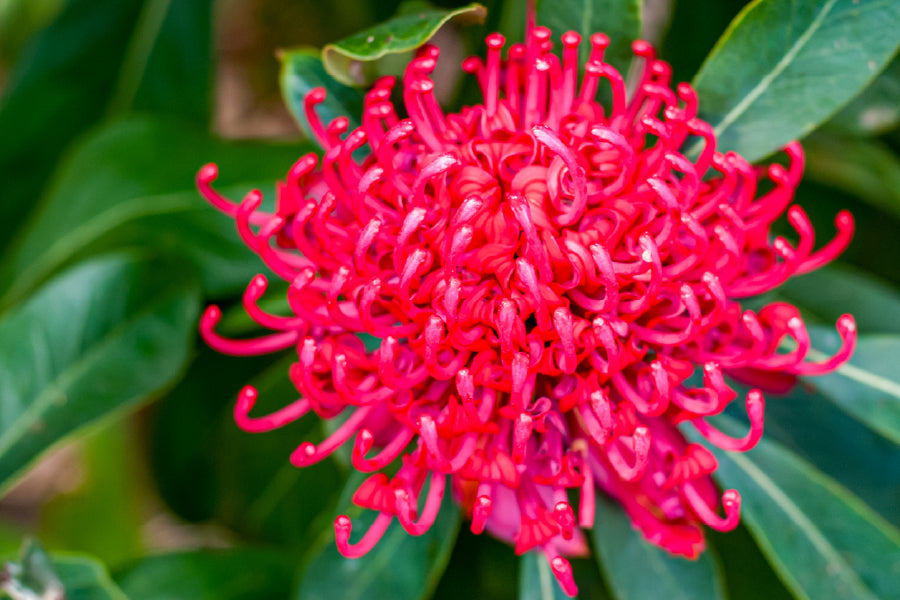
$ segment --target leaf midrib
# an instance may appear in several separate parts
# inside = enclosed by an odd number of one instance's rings
[[[716,137],[721,137],[723,131],[738,119],[770,86],[772,82],[788,68],[796,56],[819,29],[827,16],[838,0],[827,0],[816,17],[805,32],[794,42],[782,58],[775,66],[771,72],[764,76],[754,88],[733,108],[728,112],[714,128]]]
[[[101,351],[120,338],[123,331],[133,327],[149,313],[153,313],[161,305],[167,303],[184,292],[183,288],[173,286],[151,302],[146,303],[141,310],[137,311],[128,319],[119,323],[96,341],[86,353],[80,354],[78,360],[71,362],[54,376],[9,429],[0,434],[0,461],[6,452],[28,434],[28,429],[54,400],[55,394],[50,392],[66,390],[68,385],[91,366],[99,361],[102,356]],[[7,477],[0,472],[0,489],[4,488]],[[124,405],[132,401],[135,397],[130,397],[119,405]]]
[[[879,600],[873,591],[860,579],[840,553],[828,540],[822,532],[816,528],[803,511],[782,492],[774,482],[743,454],[730,453],[729,458],[761,487],[784,513],[805,533],[812,544],[826,559],[829,563],[839,567],[835,574],[852,586],[857,599]],[[794,592],[799,593],[808,598],[804,588],[789,569],[779,563],[779,570],[790,583]],[[768,541],[764,528],[756,527],[756,532]]]

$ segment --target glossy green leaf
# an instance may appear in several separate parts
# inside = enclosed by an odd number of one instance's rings
[[[487,11],[481,4],[474,3],[454,10],[444,10],[425,8],[401,14],[385,22],[333,43],[326,45],[322,53],[323,64],[328,73],[338,81],[347,85],[365,85],[371,82],[373,78],[371,67],[373,62],[388,55],[409,52],[423,45],[444,25],[451,20],[466,22],[483,22]]]
[[[127,111],[149,111],[185,117],[202,126],[208,125],[210,120],[213,65],[211,61],[212,0],[153,0],[144,3],[143,9],[125,54],[117,87],[110,102],[109,112],[115,114]]]
[[[735,150],[752,162],[767,156],[792,140],[801,138],[832,115],[873,79],[891,57],[900,43],[900,4],[881,0],[757,0],[746,7],[722,36],[693,82],[700,99],[700,116],[713,126],[718,139],[717,150]]]
[[[172,600],[176,599],[205,600],[240,600],[277,599],[289,597],[292,583],[294,566],[291,556],[279,551],[235,548],[221,551],[200,551],[165,554],[144,558],[116,575],[117,582],[130,600]]]
[[[595,524],[592,533],[598,560],[614,597],[618,600],[640,600],[657,596],[673,600],[717,600],[725,598],[723,578],[715,557],[708,551],[695,560],[674,556],[648,542],[632,525],[630,520],[620,506],[602,495],[597,495]]]
[[[896,526],[900,526],[900,447],[855,419],[851,418],[839,407],[807,384],[795,386],[788,396],[766,395],[765,436],[812,464],[818,469],[860,497],[863,501]],[[743,408],[731,404],[726,413],[746,424],[746,414]]]
[[[372,598],[390,598],[394,600],[415,600],[429,597],[447,565],[460,525],[460,511],[450,495],[446,493],[439,513],[432,527],[421,536],[411,536],[395,520],[373,550],[359,559],[347,559],[341,556],[336,547],[333,535],[328,536],[313,559],[304,567],[295,599],[300,600],[331,600],[338,589],[343,600],[360,600]],[[358,477],[350,477],[339,504],[353,520],[353,534],[350,541],[356,541],[368,528],[376,513],[350,505],[349,499],[362,480]]]
[[[88,556],[70,555],[55,555],[51,558],[36,542],[27,539],[23,545],[18,560],[4,562],[0,571],[0,591],[6,591],[13,599],[44,598],[61,598],[63,593],[67,600],[128,600],[111,579],[105,567],[98,561]]]
[[[222,142],[195,131],[180,122],[139,117],[107,126],[85,141],[66,159],[40,209],[21,232],[17,245],[0,261],[0,310],[7,308],[59,269],[89,255],[115,248],[141,246],[169,252],[197,266],[206,290],[214,294],[238,291],[261,267],[261,261],[242,246],[232,220],[211,207],[196,191],[194,177],[204,163],[217,162],[220,176],[215,185],[238,201],[250,188],[284,177],[293,162],[310,148]]]
[[[870,335],[859,337],[855,351],[851,359],[832,373],[807,379],[809,383],[847,412],[884,436],[900,445],[900,371],[897,367],[900,354],[900,335]],[[839,345],[836,333],[823,328],[811,328],[811,335],[815,349],[810,356],[814,360],[833,353]]]
[[[528,552],[520,557],[519,566],[519,600],[563,600],[568,598],[559,585],[546,559],[538,552]]]
[[[816,134],[810,137],[803,145],[807,155],[807,176],[826,185],[837,187],[900,219],[900,160],[895,152],[882,143],[874,140]]]
[[[0,180],[4,181],[4,196],[0,206],[0,248],[5,248],[23,217],[33,208],[35,201],[63,150],[71,141],[103,116],[120,72],[121,59],[140,11],[142,0],[123,0],[106,4],[95,0],[68,0],[59,16],[28,45],[6,81],[0,107]]]
[[[811,316],[825,324],[834,324],[842,314],[853,313],[859,331],[866,333],[889,333],[900,334],[900,292],[886,283],[861,271],[837,264],[833,264],[819,270],[790,279],[776,289],[777,299],[788,301],[800,307],[805,320]]]
[[[880,135],[894,129],[900,122],[900,63],[900,58],[896,57],[875,80],[856,98],[829,121],[827,127],[829,131],[837,131],[848,134],[860,136]]]
[[[726,588],[725,597],[732,600],[795,600],[793,594],[786,588],[765,558],[744,525],[739,525],[736,529],[726,532],[720,532],[707,528],[705,534],[708,551],[713,552],[726,575],[724,583]]]
[[[723,487],[738,489],[742,497],[742,518],[784,582],[799,597],[820,600],[886,600],[895,596],[900,555],[900,533],[839,484],[774,442],[764,438],[755,449],[745,454],[725,452],[711,447],[719,462],[716,477]],[[739,435],[742,428],[727,416],[715,420],[724,431]],[[699,439],[692,431],[685,430],[691,438]]]
[[[346,117],[349,121],[351,129],[358,126],[363,104],[363,93],[337,81],[327,73],[317,50],[310,48],[296,48],[279,52],[279,58],[281,62],[280,85],[283,99],[290,112],[310,140],[316,141],[304,108],[304,99],[310,91],[316,88],[324,88],[327,92],[325,100],[316,106],[315,111],[324,126],[337,117]]]
[[[605,59],[625,74],[632,57],[631,46],[632,42],[641,37],[641,0],[537,0],[537,23],[552,29],[555,41],[564,33],[571,30],[580,34],[582,38],[580,49],[580,64],[585,64],[590,52],[590,37],[593,33],[602,32],[609,36],[611,43],[605,54]]]
[[[192,280],[170,265],[162,265],[121,255],[89,261],[59,276],[40,289],[34,296],[0,322],[0,489],[45,449],[78,429],[106,415],[133,406],[172,382],[186,363],[199,309],[199,290]]]

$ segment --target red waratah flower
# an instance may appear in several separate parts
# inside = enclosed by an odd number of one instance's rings
[[[567,594],[577,593],[567,556],[587,550],[581,528],[592,527],[596,487],[617,500],[647,540],[674,553],[695,558],[705,547],[701,524],[727,531],[739,522],[740,494],[732,489],[720,495],[710,476],[718,464],[705,446],[687,442],[677,426],[689,422],[711,445],[746,452],[761,438],[764,398],[756,388],[745,399],[751,429],[743,438],[728,437],[706,420],[737,398],[724,375],[778,389],[799,375],[823,374],[848,359],[855,342],[855,321],[847,314],[836,325],[844,344],[833,358],[819,363],[804,361],[811,343],[797,308],[780,302],[756,311],[742,309],[738,299],[766,292],[792,276],[820,267],[846,248],[854,227],[848,212],[837,215],[837,237],[815,252],[813,230],[803,208],[789,205],[803,169],[803,152],[796,142],[785,147],[790,166],[753,167],[735,153],[717,153],[712,126],[697,118],[697,96],[688,84],[670,88],[670,69],[643,40],[632,46],[643,67],[631,94],[621,74],[603,59],[608,37],[592,35],[590,57],[579,77],[578,33],[562,35],[562,59],[552,53],[549,29],[536,27],[502,59],[503,35],[488,35],[486,62],[470,57],[462,66],[479,79],[485,103],[445,115],[432,94],[437,48],[424,46],[406,69],[402,89],[406,119],[390,101],[395,78],[381,78],[366,95],[361,127],[347,133],[348,119],[338,118],[326,126],[315,115],[325,90],[313,90],[305,99],[306,116],[325,153],[301,157],[278,186],[276,214],[260,212],[261,193],[253,191],[237,206],[211,189],[217,167],[209,164],[198,173],[199,190],[214,206],[235,219],[240,236],[274,273],[291,283],[287,297],[293,316],[269,315],[256,305],[268,283],[261,274],[248,285],[243,302],[250,316],[274,334],[251,340],[225,340],[214,331],[221,312],[212,305],[202,318],[201,333],[213,348],[233,355],[255,355],[296,347],[300,356],[289,372],[302,398],[267,416],[250,416],[257,392],[245,387],[234,408],[237,425],[249,432],[269,432],[312,412],[325,419],[341,417],[344,423],[321,444],[301,443],[289,460],[299,468],[321,460],[352,439],[352,465],[372,475],[359,488],[352,501],[380,513],[362,539],[351,543],[351,521],[343,515],[334,522],[339,551],[356,558],[373,548],[395,517],[412,536],[424,533],[434,521],[447,486],[470,517],[472,532],[485,530],[514,544],[517,554],[540,548]],[[770,226],[786,210],[798,243],[772,236]],[[680,153],[689,137],[702,140],[702,149],[694,160]],[[359,333],[380,338],[380,348],[367,353]],[[600,85],[611,87],[611,107],[595,100]],[[393,478],[380,471],[403,455]],[[577,513],[567,499],[571,488],[579,489]],[[687,380],[702,368],[702,383]]]

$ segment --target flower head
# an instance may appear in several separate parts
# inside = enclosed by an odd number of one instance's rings
[[[235,219],[240,236],[274,273],[288,281],[291,316],[268,315],[257,304],[268,283],[260,274],[243,295],[247,313],[273,334],[253,340],[226,340],[214,332],[219,310],[209,307],[200,326],[207,343],[223,352],[246,356],[297,347],[299,357],[289,374],[302,397],[269,416],[251,416],[256,390],[245,388],[234,410],[238,426],[255,433],[277,428],[311,413],[344,421],[322,444],[302,443],[289,459],[297,466],[310,465],[350,442],[354,468],[372,474],[353,496],[356,504],[379,512],[371,528],[353,543],[347,516],[334,522],[338,548],[347,557],[361,556],[375,545],[395,518],[413,536],[432,525],[447,489],[471,517],[471,528],[513,542],[517,553],[541,549],[566,593],[576,593],[567,556],[586,551],[582,529],[592,527],[596,488],[616,499],[650,543],[693,558],[705,547],[702,524],[725,531],[738,523],[741,496],[733,489],[720,495],[710,477],[717,460],[703,444],[687,443],[677,426],[688,422],[711,444],[735,452],[753,448],[763,431],[764,398],[757,388],[744,398],[750,429],[743,438],[731,438],[706,421],[737,399],[725,375],[766,388],[782,388],[798,376],[827,372],[848,358],[855,341],[855,325],[849,314],[837,322],[844,346],[826,362],[808,362],[809,336],[796,307],[779,302],[757,311],[743,309],[738,299],[769,291],[791,276],[817,268],[841,252],[853,234],[850,214],[837,215],[837,237],[816,251],[807,214],[791,202],[804,165],[800,144],[787,145],[788,166],[753,167],[735,153],[717,153],[713,128],[697,117],[697,97],[687,83],[670,89],[671,70],[645,41],[632,45],[642,69],[631,89],[604,57],[608,37],[592,35],[590,57],[582,71],[578,62],[579,34],[562,35],[561,59],[553,53],[549,30],[538,26],[503,56],[504,37],[488,35],[486,61],[471,57],[462,66],[479,80],[485,102],[446,114],[432,95],[437,48],[424,46],[408,66],[401,82],[405,119],[390,100],[396,79],[383,77],[366,95],[361,126],[349,132],[345,117],[323,125],[315,114],[326,93],[317,88],[304,99],[307,118],[325,154],[302,156],[278,187],[276,214],[261,213],[258,191],[234,205],[211,189],[216,167],[205,166],[198,175],[199,189],[212,204]],[[798,241],[773,236],[770,225],[786,211]],[[379,348],[366,352],[360,333],[380,339]],[[690,139],[700,140],[697,156],[682,153]],[[606,107],[596,100],[601,86],[612,99]],[[399,459],[399,469],[391,478],[381,470]],[[576,507],[569,503],[569,490],[578,489]]]

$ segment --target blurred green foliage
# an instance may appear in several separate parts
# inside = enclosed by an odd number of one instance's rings
[[[38,591],[58,580],[70,598],[274,598],[341,597],[337,588],[364,597],[558,598],[542,556],[516,557],[506,544],[472,533],[448,500],[439,524],[423,537],[393,536],[362,562],[348,562],[335,551],[330,519],[347,505],[346,469],[339,459],[298,471],[286,459],[299,440],[322,438],[321,424],[310,418],[263,437],[243,434],[232,424],[233,399],[247,381],[258,385],[262,410],[294,400],[283,358],[233,359],[196,346],[197,307],[215,299],[226,311],[225,326],[241,329],[239,292],[261,266],[224,219],[198,196],[193,177],[203,163],[218,162],[222,173],[215,186],[235,200],[259,187],[271,206],[275,181],[314,145],[303,137],[302,95],[318,84],[332,89],[328,114],[358,117],[361,93],[329,78],[318,50],[395,17],[403,2],[351,0],[0,0],[0,376],[0,553],[9,560],[0,589]],[[897,2],[741,0],[542,0],[538,16],[555,31],[604,29],[625,68],[628,44],[651,18],[663,19],[660,54],[673,65],[674,81],[696,81],[704,114],[722,127],[724,147],[762,158],[807,131],[807,177],[795,198],[827,239],[837,210],[849,208],[857,220],[857,238],[838,264],[791,281],[766,299],[796,303],[810,322],[831,325],[843,312],[855,312],[861,335],[857,357],[829,379],[805,381],[788,395],[768,398],[766,440],[758,450],[735,458],[721,454],[720,484],[739,486],[746,496],[744,525],[729,535],[712,534],[711,552],[692,564],[645,545],[616,505],[601,497],[591,543],[595,558],[572,561],[584,598],[791,598],[888,598],[900,588],[897,564],[900,517],[900,371],[896,351],[900,346],[900,69],[900,6]],[[525,2],[487,0],[485,25],[445,27],[441,34],[468,52],[483,53],[485,32],[501,29],[510,41],[521,39]],[[29,542],[18,559],[12,549],[27,535],[39,535],[52,554]],[[478,101],[471,78],[465,78],[455,97]],[[468,2],[444,0],[431,3],[439,10],[455,11]],[[740,430],[742,410],[729,410],[723,422]],[[834,340],[823,334],[815,347],[826,352]],[[373,66],[388,73],[397,66],[386,61]]]

